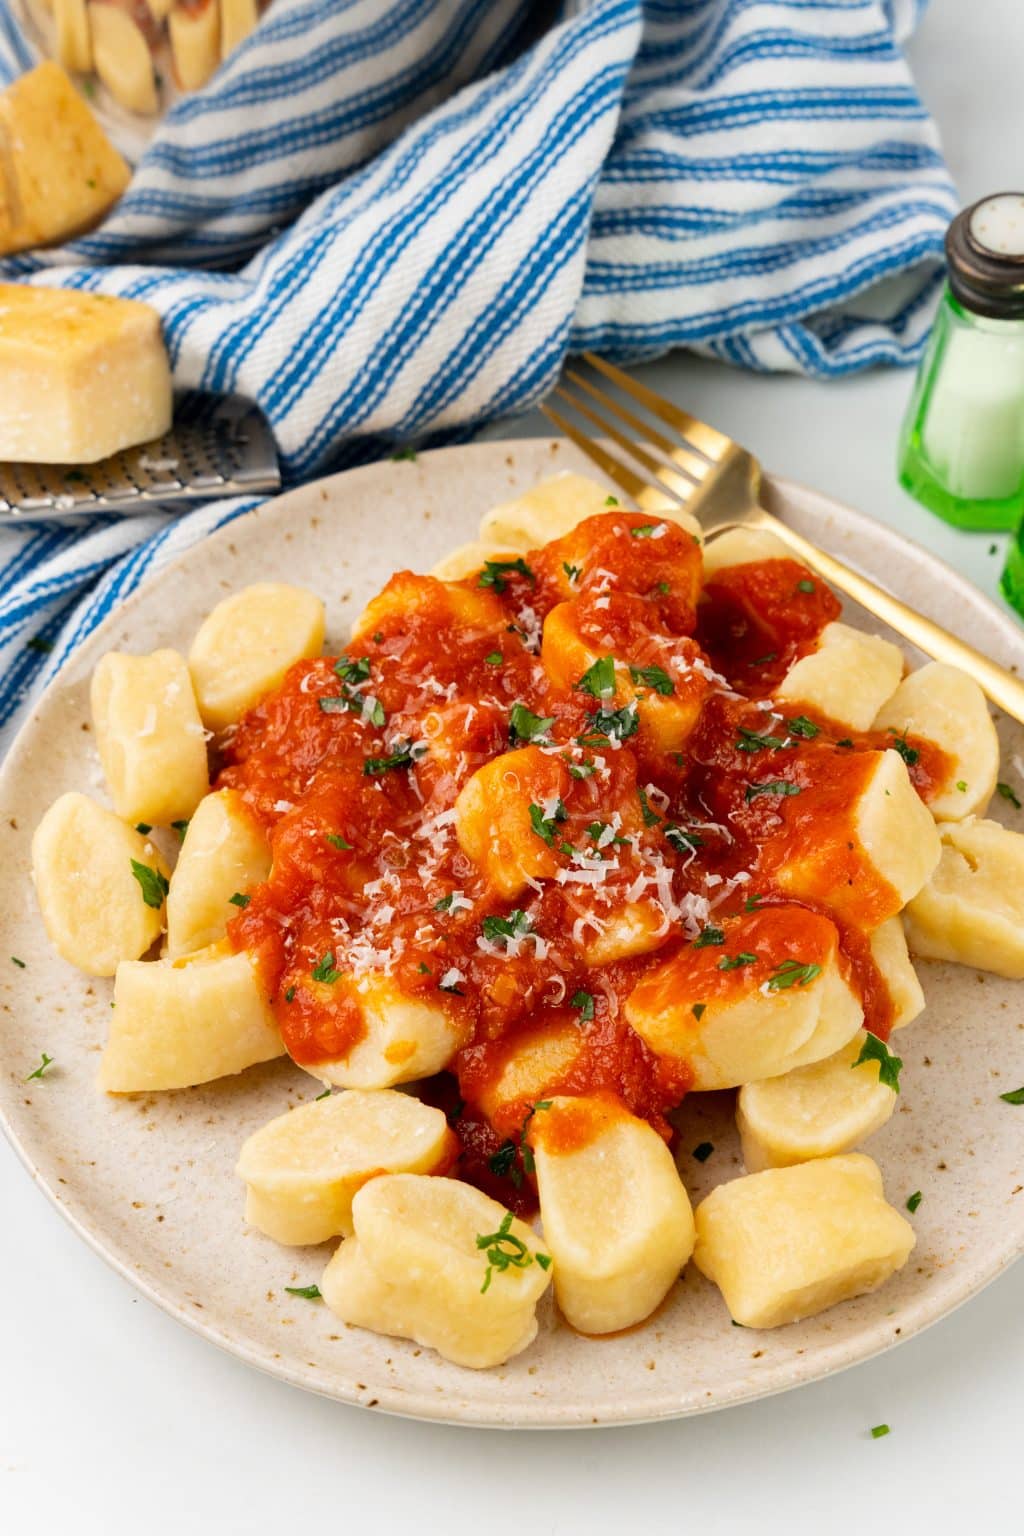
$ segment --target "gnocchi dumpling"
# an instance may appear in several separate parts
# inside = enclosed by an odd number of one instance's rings
[[[172,958],[208,947],[224,938],[228,919],[238,912],[238,902],[232,903],[232,896],[244,896],[270,873],[271,858],[268,838],[236,790],[225,789],[204,797],[190,820],[171,881],[167,901],[167,951]]]
[[[659,1305],[690,1257],[694,1242],[694,1223],[690,1203],[670,1151],[654,1130],[614,1101],[598,1097],[556,1098],[532,1116],[528,1134],[534,1153],[544,1239],[553,1257],[555,1290],[559,1306],[572,1326],[584,1333],[601,1334],[628,1327],[647,1317]]]
[[[487,561],[515,558],[519,551],[511,549],[507,546],[498,546],[480,541],[475,541],[457,547],[442,557],[432,568],[430,574],[440,580],[447,582],[460,581],[482,571]]]
[[[280,1243],[291,1245],[317,1244],[352,1231],[352,1201],[358,1190],[374,1176],[398,1172],[426,1174],[444,1172],[454,1161],[459,1146],[442,1112],[407,1094],[388,1090],[369,1092],[350,1090],[291,1109],[248,1137],[242,1148],[236,1171],[247,1185],[245,1221]]]
[[[699,1270],[719,1287],[733,1320],[746,1327],[769,1328],[811,1317],[844,1300],[873,1291],[904,1265],[916,1241],[912,1227],[885,1199],[880,1171],[870,1157],[853,1153],[755,1173],[721,1184],[697,1207],[694,1261]]]
[[[670,931],[663,909],[652,902],[637,901],[628,903],[601,920],[604,927],[593,935],[587,934],[582,951],[587,964],[592,967],[610,964],[616,961],[652,951],[664,943]]]
[[[110,1032],[101,1060],[100,1085],[110,1093],[130,1093],[188,1087],[239,1072],[252,1065],[273,1059],[285,1053],[273,1013],[249,955],[218,946],[180,960],[124,962],[117,967]]]
[[[113,976],[121,960],[137,960],[160,936],[168,870],[161,856],[149,839],[83,794],[65,793],[49,808],[36,829],[32,843],[32,872],[41,912],[51,942],[64,959],[92,976]]]
[[[337,1087],[371,1089],[385,1088],[426,1077],[444,1069],[465,1039],[465,1030],[434,1000],[405,993],[387,976],[365,976],[347,982],[350,997],[359,1005],[364,1033],[345,1057],[303,1064],[312,1074]],[[347,985],[343,979],[334,984],[335,988]]]
[[[864,1019],[861,1003],[840,968],[838,932],[828,918],[791,907],[767,908],[727,926],[724,945],[686,946],[646,973],[627,999],[624,1010],[627,1021],[657,1055],[688,1064],[695,1090],[717,1090],[778,1075],[800,1065],[831,1055],[855,1034]],[[747,963],[723,971],[720,960],[732,956],[750,956]]]
[[[175,73],[182,90],[189,91],[201,89],[213,75],[220,62],[220,0],[205,0],[205,4],[175,4],[168,15],[168,28]]]
[[[985,696],[976,682],[957,668],[933,661],[910,673],[877,714],[873,728],[901,734],[908,732],[937,744],[949,758],[945,779],[928,795],[928,808],[939,821],[961,820],[986,808],[994,790],[999,770],[999,743]]]
[[[103,83],[120,105],[131,111],[152,116],[159,108],[152,55],[143,33],[127,11],[112,5],[95,0],[86,7],[92,48],[92,66]]]
[[[911,960],[902,918],[898,914],[883,923],[869,935],[869,945],[872,957],[886,985],[892,1009],[891,1028],[895,1030],[906,1026],[924,1010],[925,999],[921,984]]]
[[[93,66],[92,44],[87,10],[86,0],[53,0],[54,17],[56,28],[56,50],[58,62],[70,73],[91,73]]]
[[[531,820],[531,805],[555,804],[566,791],[570,780],[563,762],[532,745],[503,754],[487,762],[468,779],[455,801],[456,833],[461,850],[471,858],[497,893],[508,900],[520,895],[531,879],[550,879],[559,866],[550,847],[536,831]]]
[[[570,532],[588,518],[608,511],[608,487],[576,473],[564,473],[545,480],[513,500],[497,505],[484,514],[480,527],[481,541],[522,552],[539,547]]]
[[[551,1259],[531,1229],[477,1189],[454,1180],[411,1174],[375,1177],[356,1194],[351,1208],[355,1235],[345,1240],[325,1271],[319,1286],[325,1303],[347,1323],[412,1340],[463,1366],[480,1369],[500,1364],[527,1348],[537,1334],[536,1305],[549,1283]]]
[[[323,648],[326,615],[321,600],[304,589],[281,583],[258,583],[242,589],[218,603],[201,625],[189,650],[188,662],[201,715],[207,727],[217,732],[234,723],[267,693],[280,684],[289,668],[296,662],[318,656]]]
[[[903,655],[896,646],[878,636],[864,633],[837,621],[829,624],[822,630],[817,648],[794,663],[777,689],[776,696],[783,701],[808,705],[817,712],[854,730],[865,731],[871,726],[880,709],[899,686],[903,670]]]
[[[90,699],[98,752],[115,810],[125,821],[164,824],[189,818],[209,788],[206,739],[185,661],[178,653],[167,648],[142,657],[111,651],[101,658],[93,674]]]
[[[259,15],[257,0],[219,0],[221,20],[221,34],[220,43],[221,59],[226,60],[230,55],[258,25]]]
[[[790,559],[794,558],[790,548],[772,533],[758,529],[738,527],[726,531],[716,536],[704,545],[703,556],[705,579],[710,580],[718,571],[729,567],[778,558]]]
[[[1024,837],[992,821],[972,819],[940,825],[941,859],[929,882],[909,904],[905,917],[907,937],[911,950],[918,956],[957,962],[1013,979],[1024,979]]]
[[[869,930],[894,915],[924,886],[939,860],[940,846],[934,819],[912,786],[905,762],[896,750],[862,755],[866,775],[854,789],[855,796],[845,817],[804,822],[805,834],[796,848],[784,840],[779,845],[779,859],[771,874],[778,885],[795,898],[824,899],[832,912]],[[851,850],[861,866],[855,876],[847,870]]]
[[[557,1016],[517,1032],[509,1041],[499,1068],[483,1087],[475,1091],[474,1100],[499,1132],[519,1130],[532,1105],[567,1083],[574,1069],[581,1063],[585,1048],[585,1038],[578,1022]]]
[[[897,1100],[894,1090],[879,1081],[879,1063],[871,1058],[856,1066],[866,1035],[862,1031],[834,1055],[774,1078],[744,1085],[739,1091],[736,1114],[745,1167],[751,1173],[843,1153],[858,1145],[891,1117]]]

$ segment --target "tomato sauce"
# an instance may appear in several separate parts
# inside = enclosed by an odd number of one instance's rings
[[[530,1200],[522,1131],[537,1093],[501,1098],[497,1091],[519,1041],[559,1029],[569,1043],[544,1091],[612,1095],[668,1137],[667,1114],[687,1092],[687,1065],[658,1057],[625,1022],[622,1005],[642,979],[674,955],[693,949],[707,927],[741,925],[745,948],[755,947],[758,906],[787,905],[794,912],[792,958],[801,959],[800,911],[810,946],[825,916],[838,927],[843,968],[863,998],[867,1026],[885,1038],[893,1008],[864,934],[899,906],[852,836],[852,806],[886,746],[897,745],[925,799],[950,767],[934,743],[848,730],[791,704],[775,705],[770,691],[840,611],[834,596],[796,561],[770,560],[722,571],[701,590],[701,555],[691,535],[674,524],[614,509],[520,560],[488,565],[481,575],[455,584],[399,572],[369,605],[344,656],[303,661],[223,739],[219,785],[237,789],[269,831],[274,867],[230,925],[232,943],[256,955],[290,1055],[309,1069],[346,1056],[365,1036],[365,998],[381,983],[445,1013],[464,1043],[452,1063],[460,1101],[450,1111],[464,1150],[459,1172],[510,1202]],[[506,833],[496,873],[467,855],[458,836],[456,799],[478,769],[526,744],[488,804],[529,807],[530,820]],[[634,952],[599,958],[624,913],[644,938]],[[714,974],[720,989],[747,987],[742,968]],[[525,872],[516,895],[499,894],[518,859]]]

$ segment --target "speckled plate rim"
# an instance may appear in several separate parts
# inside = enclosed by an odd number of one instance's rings
[[[978,1294],[1024,1252],[1024,1202],[1002,1228],[1002,1242],[988,1244],[970,1265],[952,1270],[921,1299],[908,1301],[893,1315],[864,1326],[844,1340],[820,1343],[797,1364],[784,1360],[769,1366],[753,1385],[732,1383],[710,1401],[688,1399],[684,1387],[652,1390],[641,1413],[628,1407],[594,1418],[591,1404],[535,1404],[515,1420],[489,1414],[473,1401],[469,1371],[465,1398],[439,1401],[436,1393],[375,1383],[372,1390],[360,1384],[323,1380],[282,1358],[274,1359],[196,1314],[172,1285],[162,1285],[139,1273],[129,1254],[40,1175],[29,1144],[13,1124],[0,1084],[0,1128],[36,1185],[87,1245],[146,1298],[195,1333],[252,1366],[291,1385],[355,1406],[371,1406],[395,1415],[458,1426],[537,1429],[635,1425],[704,1413],[788,1391],[868,1360],[923,1331]],[[766,478],[768,504],[815,540],[884,584],[888,553],[910,560],[932,579],[935,593],[955,594],[968,612],[974,611],[1000,635],[999,661],[1024,671],[1024,631],[964,577],[912,541],[829,497],[782,477]],[[313,500],[326,503],[360,479],[394,472],[391,463],[375,463],[312,483],[264,503],[225,526],[156,573],[97,628],[67,665],[87,651],[102,650],[107,638],[138,607],[150,600],[164,578],[198,558],[215,558],[218,547],[238,543],[259,523],[287,521]],[[493,469],[496,501],[505,494],[499,474],[517,452],[543,454],[556,440],[528,439],[457,446],[419,456],[431,466],[455,455],[472,456]],[[47,689],[16,738],[0,771],[0,800],[31,750],[36,714],[61,685],[64,668]],[[571,469],[594,475],[595,471],[575,450],[559,439],[560,458],[543,466],[546,471]],[[921,604],[940,621],[947,603]]]

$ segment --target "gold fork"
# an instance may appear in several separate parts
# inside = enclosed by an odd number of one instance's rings
[[[547,404],[540,409],[644,511],[668,512],[677,506],[696,516],[705,539],[739,526],[768,531],[788,546],[800,560],[930,656],[959,668],[974,678],[989,698],[1017,721],[1024,722],[1024,683],[1004,668],[815,545],[764,509],[760,500],[762,473],[758,460],[729,437],[686,412],[605,360],[586,352],[584,360],[679,436],[676,441],[574,369],[566,369],[566,377],[609,415],[604,415],[562,386],[553,392],[647,472],[645,478]],[[662,457],[655,457],[645,444],[657,449]]]

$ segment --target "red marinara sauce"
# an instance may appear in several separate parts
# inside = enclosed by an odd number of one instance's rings
[[[535,1096],[498,1091],[524,1049],[548,1052],[544,1092],[612,1096],[669,1136],[669,1112],[689,1086],[685,1063],[659,1058],[625,1021],[622,1004],[642,979],[717,925],[741,932],[761,905],[791,906],[798,951],[801,910],[811,932],[827,916],[839,930],[842,965],[863,998],[867,1026],[885,1038],[893,1009],[864,934],[899,906],[849,837],[850,808],[888,737],[850,733],[832,721],[771,701],[771,689],[839,611],[833,595],[795,561],[770,560],[726,570],[701,590],[701,551],[690,533],[673,523],[612,509],[526,557],[488,564],[479,576],[451,584],[401,571],[370,604],[343,656],[302,662],[224,739],[219,786],[236,788],[270,833],[273,871],[229,925],[232,943],[255,954],[291,1056],[310,1069],[346,1056],[366,1034],[365,999],[379,985],[445,1013],[463,1042],[432,1096],[450,1112],[464,1147],[460,1173],[522,1205],[522,1126]],[[503,838],[494,867],[466,853],[471,840],[456,812],[457,796],[481,769],[511,752],[484,803],[486,847]],[[900,738],[900,748],[922,796],[948,776],[948,764],[933,743]],[[823,846],[832,850],[797,896],[779,885],[779,871]],[[631,950],[613,942],[623,920],[643,937]],[[723,989],[749,985],[739,969],[718,979]],[[508,870],[528,870],[511,895]],[[760,793],[763,783],[789,785],[784,792]]]

